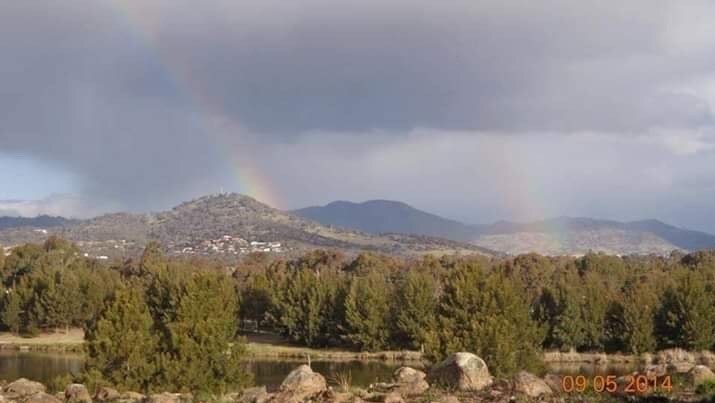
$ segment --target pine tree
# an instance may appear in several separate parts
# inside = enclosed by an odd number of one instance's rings
[[[438,359],[453,352],[462,351],[473,351],[490,363],[490,368],[498,376],[511,374],[520,369],[535,370],[541,368],[540,348],[543,338],[543,331],[532,318],[529,305],[522,290],[518,288],[518,283],[500,274],[484,274],[478,266],[465,266],[452,273],[447,280],[439,308],[439,326],[436,339],[437,347],[429,353],[433,358]]]
[[[271,286],[271,282],[265,274],[261,273],[252,276],[247,286],[241,293],[240,316],[243,320],[253,321],[259,329],[261,327],[270,320],[271,313],[274,309],[274,300],[273,289]]]
[[[17,334],[20,331],[22,323],[22,298],[14,289],[8,289],[10,290],[5,290],[4,297],[3,309],[1,317],[3,324],[12,332]]]
[[[654,333],[654,318],[657,306],[657,295],[649,284],[638,281],[624,286],[624,301],[622,305],[622,318],[624,327],[623,332],[623,344],[626,350],[634,354],[640,354],[646,352],[654,351],[657,346],[657,342]]]
[[[345,317],[349,329],[347,337],[350,341],[364,351],[376,351],[388,348],[391,333],[390,324],[390,309],[391,291],[383,276],[377,273],[371,273],[366,276],[353,278],[345,302]]]
[[[424,344],[428,342],[430,332],[436,328],[437,286],[433,277],[428,274],[411,270],[406,275],[398,293],[397,302],[394,306],[397,330],[405,340],[400,343],[414,349],[424,348]]]
[[[661,347],[679,347],[694,350],[708,350],[715,344],[715,311],[713,307],[713,298],[711,292],[707,289],[704,281],[698,273],[688,272],[679,279],[677,286],[668,288],[663,295],[660,308],[656,317],[656,329]]]
[[[553,323],[551,339],[553,340],[554,344],[562,349],[575,349],[584,345],[587,336],[582,315],[581,305],[585,296],[570,288],[564,285],[559,285],[557,288],[557,300],[558,310]]]
[[[317,273],[308,269],[294,269],[288,276],[282,279],[277,296],[278,323],[284,334],[293,340],[311,346],[322,346],[329,343],[336,331],[336,308],[341,307],[338,301],[341,285],[337,276],[332,274],[328,271]]]
[[[198,392],[226,392],[246,385],[250,379],[240,359],[245,352],[244,340],[236,338],[238,309],[236,292],[232,284],[217,274],[202,273],[195,275],[188,281],[180,298],[175,320],[167,324],[170,334],[169,350],[165,364],[167,383],[172,384],[176,389]]]
[[[147,305],[139,290],[127,288],[119,288],[111,302],[96,322],[90,325],[86,333],[87,360],[86,364],[87,370],[101,373],[104,379],[116,387],[125,389],[147,391],[155,385],[157,373],[158,343],[157,335],[153,333],[153,322]]]

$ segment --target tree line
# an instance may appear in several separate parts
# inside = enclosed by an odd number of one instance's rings
[[[236,267],[227,268],[215,262],[165,258],[158,244],[149,244],[140,258],[107,264],[82,257],[74,244],[52,237],[43,245],[25,245],[0,258],[2,293],[0,321],[8,331],[29,333],[80,326],[86,330],[88,360],[84,377],[97,384],[104,382],[137,390],[162,389],[219,391],[248,383],[248,376],[240,361],[246,350],[239,330],[277,332],[293,343],[313,347],[338,347],[372,351],[392,349],[422,350],[434,361],[456,351],[472,351],[485,358],[496,375],[507,375],[521,369],[538,370],[542,349],[643,353],[671,347],[699,350],[715,348],[715,252],[653,256],[612,256],[592,253],[582,257],[545,257],[533,254],[501,258],[445,256],[439,257],[402,258],[366,253],[350,257],[334,251],[317,250],[289,260],[261,253],[247,257]]]
[[[241,316],[245,328],[252,327],[279,332],[294,342],[314,347],[341,346],[364,350],[421,349],[433,360],[459,350],[473,351],[482,356],[498,374],[507,374],[519,369],[537,369],[541,350],[617,352],[637,354],[675,347],[691,350],[715,349],[715,252],[674,253],[669,256],[615,256],[593,253],[580,257],[547,257],[531,254],[505,258],[455,257],[404,259],[371,254],[348,258],[334,252],[315,251],[293,260],[245,261],[233,275],[239,280],[242,295]]]

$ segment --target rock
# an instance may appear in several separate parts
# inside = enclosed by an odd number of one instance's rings
[[[3,389],[3,393],[6,398],[13,399],[18,399],[33,395],[37,393],[46,391],[46,387],[42,384],[38,382],[31,381],[25,378],[21,378],[7,385]]]
[[[43,392],[39,392],[29,396],[24,399],[24,403],[61,403],[63,401],[54,396]]]
[[[460,400],[456,397],[452,395],[447,395],[439,399],[439,403],[460,403]]]
[[[406,383],[406,384],[419,382],[426,378],[426,374],[423,372],[410,367],[401,367],[394,371],[393,376],[393,381],[397,383]]]
[[[108,387],[102,387],[97,390],[95,396],[95,400],[102,401],[109,401],[118,400],[121,396],[119,392],[115,389]]]
[[[267,401],[270,397],[265,386],[255,387],[245,389],[240,395],[237,402],[242,403],[263,403]]]
[[[686,373],[695,366],[696,362],[695,355],[685,350],[678,348],[663,350],[657,353],[656,363],[665,364],[670,372],[671,371],[681,373]]]
[[[309,366],[302,365],[294,370],[285,378],[280,387],[280,391],[275,397],[276,400],[281,401],[287,397],[287,401],[302,401],[321,394],[327,391],[327,384],[325,379],[321,374],[313,372]]]
[[[648,365],[652,364],[655,360],[654,354],[648,353],[647,352],[640,355],[640,361],[646,365]]]
[[[711,368],[715,366],[715,353],[708,351],[702,351],[701,353],[700,351],[699,363]]]
[[[400,394],[400,393],[396,392],[392,392],[385,395],[382,401],[384,403],[404,403],[404,400]]]
[[[82,384],[71,384],[66,387],[64,394],[64,397],[67,402],[80,402],[91,403],[92,401],[88,389]]]
[[[393,374],[393,380],[396,385],[397,383],[397,391],[406,396],[420,395],[429,389],[429,385],[426,380],[426,375],[424,372],[408,367],[400,367]]]
[[[525,371],[521,371],[514,376],[514,387],[515,391],[530,397],[538,397],[544,395],[551,395],[553,392],[550,386],[545,381],[530,373]]]
[[[652,364],[644,366],[642,371],[644,375],[650,379],[667,375],[667,368],[665,364]]]
[[[431,384],[436,384],[450,388],[454,387],[461,391],[473,391],[480,390],[490,385],[493,381],[486,364],[482,359],[472,353],[460,352],[452,355],[432,368],[429,373],[428,380]]]
[[[697,386],[707,381],[715,381],[715,373],[707,367],[703,365],[695,365],[688,373],[688,378],[693,385]]]
[[[120,395],[119,402],[122,403],[126,403],[143,402],[146,397],[146,396],[140,393],[129,391],[130,392],[125,392]]]
[[[147,400],[147,403],[183,403],[190,402],[194,399],[190,394],[171,393],[165,392],[163,393],[150,395]]]
[[[558,393],[562,392],[562,378],[560,375],[554,374],[546,374],[544,377],[544,381],[551,389],[554,393]]]

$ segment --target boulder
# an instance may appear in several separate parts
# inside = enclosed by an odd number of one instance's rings
[[[92,402],[88,389],[82,384],[71,384],[66,387],[64,394],[64,399],[68,402],[83,402],[88,403]]]
[[[61,403],[63,401],[54,396],[44,392],[39,392],[29,396],[24,399],[24,403]]]
[[[445,360],[437,364],[431,369],[427,380],[432,384],[436,384],[450,388],[455,388],[461,391],[475,391],[480,390],[490,385],[493,381],[486,364],[481,358],[471,353],[465,352],[460,352],[452,355]]]
[[[560,375],[554,374],[546,374],[544,377],[544,382],[550,387],[553,392],[557,393],[562,392],[563,387],[562,384],[562,378]]]
[[[103,402],[117,400],[121,397],[120,393],[115,389],[108,387],[100,387],[95,394],[95,400],[101,401]]]
[[[38,382],[31,381],[25,378],[21,378],[7,385],[3,389],[3,393],[6,398],[13,399],[20,399],[37,393],[46,391],[46,387],[42,384]]]
[[[164,392],[164,393],[150,395],[146,401],[149,403],[183,403],[190,402],[193,400],[192,396],[187,394],[173,393]]]
[[[382,400],[382,403],[404,403],[404,400],[400,393],[396,392],[392,392],[385,395]]]
[[[121,394],[119,399],[118,402],[121,403],[128,403],[143,402],[146,397],[146,396],[140,393],[129,391]]]
[[[274,398],[279,401],[287,400],[284,398],[289,397],[288,401],[302,401],[319,395],[327,391],[327,384],[325,379],[321,374],[313,372],[311,368],[307,365],[302,365],[290,373],[281,384],[279,392]]]
[[[704,351],[700,352],[698,361],[699,363],[711,368],[715,366],[715,353],[708,351]]]
[[[673,348],[660,351],[657,354],[656,362],[660,364],[665,364],[668,370],[679,373],[686,373],[696,365],[696,359],[694,354],[685,350],[678,348]]]
[[[424,372],[408,367],[400,367],[393,374],[393,381],[397,386],[396,391],[400,392],[402,395],[407,396],[420,395],[429,389],[429,385],[426,380],[426,375]]]
[[[544,395],[551,395],[553,392],[550,386],[542,379],[526,371],[521,371],[514,376],[514,390],[518,393],[520,393],[530,397],[538,397]]]
[[[242,403],[263,403],[267,401],[270,397],[265,386],[255,387],[244,389],[237,401],[237,402]]]
[[[697,386],[707,381],[715,381],[715,373],[707,367],[703,365],[695,365],[688,373],[688,378],[693,385]]]
[[[659,378],[667,375],[667,368],[665,364],[651,364],[644,366],[642,371],[644,375],[650,379],[655,378]]]

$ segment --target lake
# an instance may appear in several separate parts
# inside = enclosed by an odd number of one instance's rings
[[[57,376],[81,371],[85,358],[80,354],[0,351],[0,379],[10,381],[23,377],[41,382],[46,384]],[[377,361],[312,361],[312,369],[326,376],[331,384],[331,376],[350,374],[353,386],[366,386],[377,381],[388,381],[393,371],[402,365],[398,363],[389,363]],[[249,369],[254,375],[255,384],[272,386],[279,385],[288,373],[303,362],[297,360],[252,360],[247,362]],[[551,365],[549,369],[553,373],[568,374],[600,375],[609,374],[621,375],[633,371],[633,366],[617,366],[569,365]]]
[[[84,363],[84,357],[80,354],[7,351],[0,351],[0,379],[10,381],[23,377],[41,382],[46,384],[57,376],[81,371]],[[366,386],[378,380],[384,381],[389,380],[393,371],[402,365],[398,363],[386,363],[374,361],[367,362],[359,361],[328,362],[324,361],[312,361],[312,368],[329,379],[337,374],[350,374],[353,384],[359,386]],[[287,374],[304,362],[294,360],[252,360],[247,362],[249,369],[254,375],[255,385],[279,385]]]

